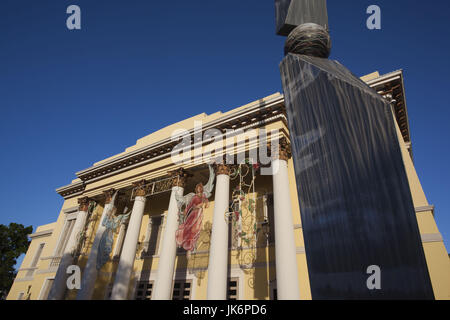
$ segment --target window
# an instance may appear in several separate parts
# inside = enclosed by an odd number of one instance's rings
[[[238,300],[239,296],[238,294],[238,290],[239,278],[229,278],[228,282],[227,295],[227,299],[230,300]]]
[[[153,281],[142,281],[138,283],[135,296],[135,300],[151,300],[152,293],[153,289]]]
[[[27,271],[27,272],[26,276],[29,277],[33,276],[34,272],[34,268],[36,268],[37,265],[43,250],[45,243],[41,243],[38,248],[30,266],[30,268],[33,268],[33,269]]]
[[[190,300],[191,293],[192,283],[191,281],[180,280],[176,280],[173,285],[173,289],[172,300]]]
[[[73,220],[67,220],[63,229],[58,245],[57,249],[55,253],[55,256],[62,256],[66,247],[68,241],[73,229],[76,219],[71,219]]]
[[[49,293],[54,281],[54,279],[46,279],[43,286],[40,296],[40,300],[47,300]]]
[[[153,217],[152,220],[152,226],[151,235],[149,240],[149,244],[148,253],[152,255],[155,255],[159,253],[159,247],[161,235],[162,219],[162,217]]]
[[[148,225],[146,234],[144,242],[144,246],[145,246],[143,254],[145,256],[150,256],[158,254],[160,242],[162,225],[162,220],[163,220],[162,216],[156,216],[154,217],[150,217],[151,221]]]

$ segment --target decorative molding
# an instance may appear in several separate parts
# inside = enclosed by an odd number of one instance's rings
[[[62,196],[65,199],[76,196],[81,195],[85,189],[85,185],[84,182],[80,181],[56,189],[56,192]]]
[[[78,199],[79,209],[79,211],[87,212],[88,211],[89,203],[90,199],[87,197],[83,197]]]
[[[18,269],[18,272],[23,271],[35,270],[39,268],[37,267],[31,267],[27,268],[22,268]]]
[[[113,172],[106,173],[105,175],[93,178],[86,182],[93,182],[115,175],[150,163],[155,162],[162,159],[167,158],[167,152],[162,154],[148,160],[144,160],[143,162],[136,162],[136,164],[129,166],[125,168],[119,169]],[[238,128],[244,130],[255,128],[258,128],[263,126],[281,120],[287,127],[287,120],[286,116],[282,113],[284,109],[284,105],[281,106],[281,111],[272,111],[277,113],[276,115],[271,117],[267,117],[260,121],[252,123],[250,125],[243,127]],[[188,151],[192,148],[198,148],[200,143],[193,143],[195,144],[188,147],[187,150]],[[69,194],[65,196],[60,193],[66,199],[70,198],[75,195]],[[225,132],[221,137],[224,139],[229,136]],[[63,188],[68,188],[72,185],[70,185]],[[160,177],[154,179],[164,179]],[[77,195],[82,194],[82,192],[77,194]],[[237,151],[234,155],[238,154]],[[283,128],[281,131],[285,131]],[[204,144],[207,145],[208,143]],[[181,150],[185,151],[184,149]],[[219,136],[216,137],[219,138]]]
[[[184,137],[180,137],[180,141],[174,141],[169,137],[160,141],[94,166],[76,173],[80,181],[71,184],[57,189],[56,191],[65,198],[72,197],[76,195],[82,194],[85,188],[85,183],[95,181],[117,173],[125,171],[164,158],[169,157],[172,150],[185,137],[194,136],[195,128],[192,128]],[[288,123],[284,114],[284,96],[280,94],[270,99],[256,102],[248,107],[207,123],[203,128],[203,131],[213,128],[221,130],[225,133],[227,129],[235,129],[257,127],[281,119],[286,123]]]
[[[13,281],[18,282],[22,282],[33,281],[34,277],[32,276],[30,277],[26,277],[18,279],[17,278]]]
[[[421,238],[423,243],[438,242],[443,242],[443,238],[441,234],[440,233],[436,233],[434,234],[421,234]]]
[[[54,229],[48,229],[50,230],[46,230],[38,232],[31,234],[28,235],[29,238],[34,239],[40,237],[44,237],[51,236],[53,232]]]
[[[146,194],[147,193],[146,182],[145,180],[140,180],[142,181],[134,182],[133,184],[133,188],[134,196],[144,197]]]
[[[288,161],[292,156],[291,147],[290,143],[288,142],[286,138],[282,138],[279,143],[279,152],[278,156],[280,160]]]
[[[411,143],[410,129],[409,125],[408,114],[405,95],[405,91],[403,77],[403,70],[397,70],[368,81],[365,83],[370,87],[374,89],[379,94],[382,96],[385,96],[389,94],[395,99],[395,103],[393,105],[393,113],[395,117],[399,127],[405,143]]]
[[[145,197],[171,191],[173,187],[174,179],[178,180],[174,183],[182,183],[178,178],[172,177],[167,178],[154,179],[148,182],[147,181],[142,186],[142,181],[137,183],[141,183],[141,185],[137,185],[133,184],[134,187],[132,191],[131,200],[134,200],[136,196],[139,196],[140,193],[142,197]],[[135,193],[139,191],[139,194]]]
[[[41,257],[40,260],[48,260],[56,258],[60,258],[59,259],[63,257],[61,256],[47,256],[45,257]]]
[[[299,254],[305,254],[306,252],[305,253],[305,248],[303,247],[296,247],[296,253]]]
[[[416,207],[415,210],[416,213],[420,213],[427,212],[431,211],[434,217],[434,213],[435,207],[434,205],[430,205],[428,206]]]
[[[111,189],[104,191],[103,192],[103,193],[105,197],[105,205],[110,203],[116,191],[114,188],[111,188]]]
[[[62,211],[66,214],[70,214],[78,212],[79,208],[78,206],[76,206],[66,209],[65,209]]]
[[[170,171],[168,171],[168,175],[172,178],[171,183],[172,187],[178,187],[185,188],[187,181],[188,178],[194,176],[186,171],[186,170],[182,168],[178,168],[178,169]]]
[[[231,173],[231,166],[226,164],[220,163],[219,163],[215,165],[216,176],[217,175],[228,175],[228,177]]]
[[[74,220],[77,218],[79,211],[77,211],[66,215],[66,219],[67,221]]]
[[[41,270],[36,271],[36,274],[47,274],[52,273],[56,274],[56,273],[58,269],[58,267],[54,267],[52,268]]]

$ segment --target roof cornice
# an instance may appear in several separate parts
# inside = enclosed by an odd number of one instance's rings
[[[195,145],[193,138],[194,134],[198,134],[197,128],[190,128],[184,136],[180,136],[178,140],[174,141],[169,137],[152,144],[83,170],[76,173],[77,177],[81,180],[55,190],[65,198],[71,197],[82,194],[87,183],[93,182],[99,180],[117,173],[127,171],[142,165],[169,157],[173,148],[179,144],[182,139],[191,136],[191,142]],[[284,96],[280,94],[274,97],[259,101],[243,109],[231,113],[217,119],[209,122],[202,126],[202,133],[210,129],[217,129],[223,131],[231,129],[245,129],[267,123],[273,121],[279,121],[280,117],[273,117],[284,113]],[[285,121],[285,117],[280,118]]]
[[[83,181],[77,181],[65,186],[56,189],[56,192],[66,199],[77,195],[81,195],[85,189],[85,185]]]
[[[76,175],[80,180],[55,190],[66,199],[72,197],[82,194],[87,183],[97,181],[118,173],[130,170],[143,165],[169,157],[173,148],[179,144],[182,139],[190,136],[192,145],[196,144],[193,138],[197,128],[191,128],[184,136],[180,136],[177,141],[172,141],[171,136],[131,152],[127,153],[77,172]],[[275,121],[279,121],[281,117],[275,116],[285,112],[284,99],[282,93],[268,98],[259,100],[242,109],[227,114],[202,126],[202,133],[210,129],[216,129],[224,131],[228,129],[243,129],[252,128]],[[390,86],[395,82],[401,83],[400,96],[400,104],[396,114],[399,125],[406,142],[410,142],[409,123],[407,113],[402,70],[398,70],[365,82],[367,85],[377,90],[381,90]],[[404,112],[403,118],[398,116],[399,112]],[[282,117],[282,121],[286,121],[285,117]]]
[[[403,74],[403,70],[398,70],[386,74],[379,77],[366,82],[370,87],[377,91],[380,95],[384,96],[388,93],[392,94],[392,98],[395,100],[394,113],[405,143],[407,144],[411,144],[411,135],[407,107],[405,92],[404,79]]]
[[[172,150],[183,138],[195,135],[197,129],[191,128],[186,135],[182,136],[175,142],[169,137],[152,144],[97,165],[78,172],[76,174],[78,178],[85,182],[108,173],[137,164],[146,160],[154,158],[160,155],[170,156]],[[274,111],[279,111],[284,105],[284,97],[280,95],[276,97],[230,114],[207,123],[202,128],[202,132],[212,128],[220,130],[231,129],[238,129],[247,126],[251,123],[256,123],[262,119],[271,116]]]

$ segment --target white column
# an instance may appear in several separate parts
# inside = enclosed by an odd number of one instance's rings
[[[115,197],[115,190],[109,190],[105,192],[106,198],[105,206],[101,217],[99,221],[99,225],[89,254],[88,261],[83,271],[81,284],[81,288],[78,292],[76,299],[79,300],[91,300],[94,289],[96,280],[98,275],[98,271],[96,267],[97,262],[98,250],[100,241],[103,234],[106,229],[102,224],[105,217],[108,212],[113,209],[114,205]]]
[[[146,201],[145,192],[143,186],[145,183],[141,181],[140,188],[136,193],[135,199],[126,234],[115,279],[111,296],[111,300],[123,300],[127,299],[129,288],[131,275],[135,259],[138,240],[139,235]]]
[[[78,236],[85,226],[87,215],[88,213],[89,199],[86,197],[78,200],[80,206],[76,221],[73,228],[62,257],[51,289],[47,300],[63,300],[67,287],[66,283],[68,275],[66,272],[68,267],[73,264],[74,258],[72,254],[75,251],[78,244]]]
[[[293,215],[291,204],[289,182],[287,162],[287,157],[283,155],[282,150],[280,157],[272,161],[273,173],[274,216],[275,232],[275,247],[276,269],[277,295],[279,300],[300,300],[300,293],[298,281],[298,274],[296,254],[296,249],[294,233]]]
[[[226,300],[227,296],[228,264],[228,222],[224,214],[229,211],[229,192],[230,180],[228,167],[224,165],[219,165],[218,168],[215,196],[213,221],[210,247],[208,272],[207,300]]]
[[[123,221],[120,226],[119,232],[117,238],[114,248],[113,253],[113,258],[119,257],[121,252],[122,247],[126,232],[127,226],[127,222],[125,221]]]
[[[178,207],[175,195],[177,194],[182,197],[184,188],[180,186],[174,186],[171,193],[169,207],[161,246],[157,277],[152,295],[152,300],[171,300],[172,291],[172,286],[176,255],[176,239],[175,235],[178,228]]]

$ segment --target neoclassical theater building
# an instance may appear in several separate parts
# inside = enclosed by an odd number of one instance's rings
[[[76,173],[76,180],[56,190],[65,200],[55,223],[40,226],[30,235],[31,243],[8,296],[11,300],[80,299],[140,299],[182,299],[203,300],[207,299],[254,300],[277,299],[311,299],[307,262],[308,249],[304,243],[283,95],[278,93],[224,113],[201,114],[164,128],[141,139],[123,152]],[[450,299],[450,263],[448,254],[434,218],[434,206],[428,202],[415,170],[402,70],[383,75],[376,72],[361,79],[390,101],[415,208],[430,277],[436,299]],[[255,154],[267,155],[268,163],[255,159]],[[172,138],[177,130],[179,139]],[[200,122],[201,130],[195,129]]]

